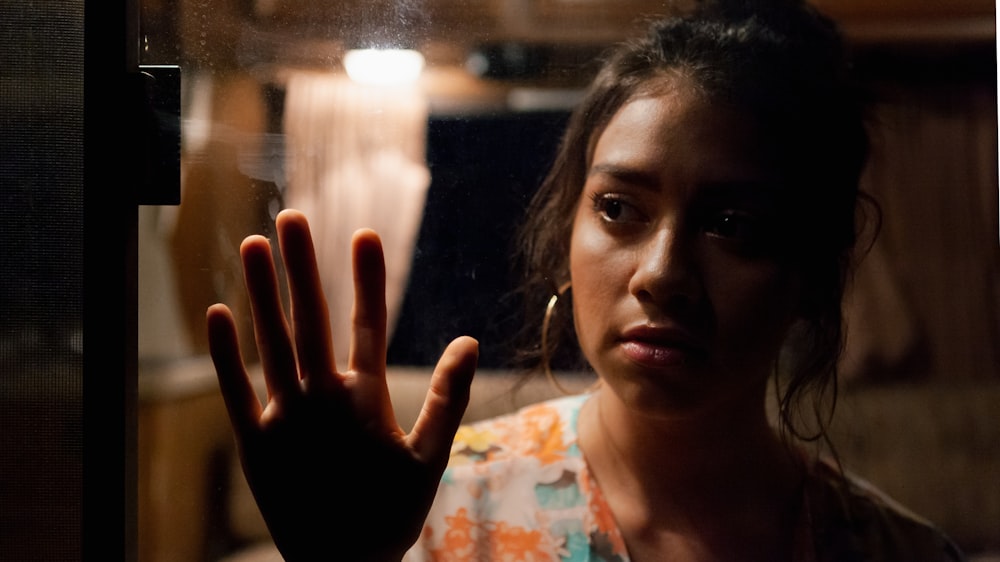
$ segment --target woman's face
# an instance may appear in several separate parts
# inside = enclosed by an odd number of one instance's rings
[[[780,240],[796,234],[782,231],[778,209],[779,171],[756,137],[752,122],[728,107],[703,101],[680,82],[668,91],[631,100],[618,111],[597,140],[583,191],[576,208],[570,247],[570,269],[576,330],[583,353],[607,385],[632,407],[654,411],[761,399],[771,367],[794,316],[799,298],[798,275],[779,259]]]

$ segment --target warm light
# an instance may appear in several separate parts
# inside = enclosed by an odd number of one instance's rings
[[[353,80],[359,83],[389,85],[413,82],[419,77],[424,65],[424,57],[418,52],[413,50],[395,49],[365,49],[348,51],[345,56],[344,63],[347,74]]]

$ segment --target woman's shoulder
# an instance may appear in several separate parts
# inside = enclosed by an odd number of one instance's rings
[[[912,511],[868,481],[848,471],[841,471],[833,461],[821,460],[815,462],[811,471],[806,495],[813,536],[820,561],[831,560],[878,562],[904,560],[916,562],[960,562],[966,560],[957,545],[936,525]]]

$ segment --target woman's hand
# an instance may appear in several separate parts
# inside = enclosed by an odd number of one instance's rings
[[[210,348],[247,480],[278,549],[287,560],[339,560],[352,561],[399,560],[419,536],[448,459],[451,443],[466,407],[478,355],[478,343],[469,337],[458,338],[447,347],[435,369],[421,414],[409,434],[396,424],[386,384],[386,349],[385,266],[380,240],[372,230],[358,230],[352,241],[355,293],[352,338],[347,372],[336,372],[328,314],[308,224],[302,213],[288,209],[277,216],[277,231],[291,298],[291,326],[285,318],[269,242],[261,236],[247,237],[240,249],[267,392],[267,405],[260,404],[242,361],[232,312],[223,304],[215,304],[206,311]]]

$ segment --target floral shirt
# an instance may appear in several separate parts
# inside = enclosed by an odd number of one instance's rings
[[[455,438],[450,459],[420,539],[408,553],[405,562],[628,562],[629,558],[623,538],[577,444],[577,417],[588,394],[562,398],[526,407],[516,413],[461,427]],[[862,481],[837,477],[832,466],[818,462],[807,487],[807,509],[796,541],[801,547],[797,558],[803,562],[850,561],[958,561],[963,559],[949,540],[930,525],[908,513]]]

